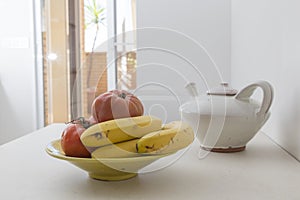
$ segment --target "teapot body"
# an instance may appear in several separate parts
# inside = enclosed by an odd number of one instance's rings
[[[180,107],[180,111],[182,120],[190,124],[193,128],[197,138],[199,140],[200,144],[203,149],[218,152],[235,152],[244,150],[246,145],[255,135],[270,117],[269,107],[273,98],[272,88],[269,88],[267,96],[269,95],[269,101],[262,102],[269,105],[264,107],[268,108],[262,112],[263,106],[261,103],[249,98],[252,94],[250,92],[246,97],[242,95],[243,98],[239,98],[240,93],[234,96],[210,95],[203,95],[196,98],[192,101],[187,102]],[[268,88],[271,85],[267,84]],[[249,90],[245,91],[249,92]]]

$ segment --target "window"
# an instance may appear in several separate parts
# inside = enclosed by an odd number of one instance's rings
[[[56,122],[66,122],[78,117],[83,116],[87,118],[91,115],[91,111],[90,107],[95,96],[108,90],[114,88],[131,89],[135,89],[135,69],[136,65],[135,40],[135,0],[116,0],[112,1],[100,0],[42,0],[42,18],[43,58],[45,113],[45,123],[48,124]],[[116,37],[111,37],[115,35],[119,35]]]

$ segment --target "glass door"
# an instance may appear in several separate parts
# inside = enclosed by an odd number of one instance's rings
[[[42,22],[44,87],[45,123],[66,122],[81,116],[88,118],[91,116],[91,106],[92,102],[96,96],[111,89],[120,88],[130,90],[135,88],[135,70],[136,64],[135,41],[135,0],[115,0],[111,1],[103,0],[42,0]]]
[[[56,122],[67,122],[70,118],[70,97],[69,93],[70,89],[70,82],[69,84],[70,73],[68,53],[69,48],[68,37],[68,28],[67,24],[68,20],[67,10],[68,0],[44,0],[42,4],[43,5],[42,12],[42,22],[43,54],[44,90],[45,124],[48,124]]]

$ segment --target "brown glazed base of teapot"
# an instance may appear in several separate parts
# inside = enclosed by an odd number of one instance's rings
[[[240,147],[236,147],[232,148],[234,147],[222,148],[211,148],[200,146],[203,150],[214,152],[221,153],[229,153],[240,152],[245,150],[246,146]]]

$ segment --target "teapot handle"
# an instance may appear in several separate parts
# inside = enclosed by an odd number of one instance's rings
[[[259,111],[258,110],[257,115],[263,115],[267,113],[268,112],[273,100],[273,88],[270,83],[269,83],[266,81],[259,81],[249,85],[244,88],[237,94],[235,98],[238,100],[247,101],[251,97],[253,93],[257,88],[261,88],[263,92],[263,97],[262,104]]]

